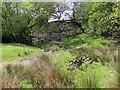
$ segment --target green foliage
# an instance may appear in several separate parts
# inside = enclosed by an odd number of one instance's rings
[[[36,30],[37,30],[41,27],[45,25],[47,25],[47,21],[48,17],[50,14],[51,9],[53,8],[52,3],[48,3],[42,2],[43,3],[37,2],[38,3],[32,2],[3,2],[2,5],[2,24],[3,42],[17,42],[21,43],[30,44],[30,46],[32,42],[31,39],[31,33]]]
[[[84,45],[91,46],[96,48],[102,46],[102,45],[106,45],[110,44],[110,41],[105,39],[101,37],[98,38],[94,36],[90,36],[85,34],[82,34],[74,38],[64,39],[63,41],[66,46],[69,45]]]
[[[24,67],[19,65],[13,66],[9,66],[9,64],[6,68],[8,73],[14,76],[18,75],[17,76],[17,77],[20,81],[21,88],[27,88],[36,87],[34,88],[41,87],[66,87],[85,88],[106,88],[113,87],[108,83],[111,80],[113,83],[114,79],[114,76],[116,79],[116,75],[115,77],[113,72],[112,74],[110,67],[108,67],[104,65],[101,63],[102,56],[100,56],[101,58],[98,58],[97,62],[91,63],[93,64],[84,63],[78,68],[75,70],[71,71],[67,70],[69,62],[69,61],[73,60],[76,56],[77,55],[72,54],[67,50],[60,50],[56,51],[50,52],[45,52],[43,53],[39,56],[35,58],[35,61],[33,58],[33,61],[30,66],[24,66]],[[87,47],[86,49],[88,53],[87,54],[92,56],[92,55],[96,54],[95,50]],[[111,56],[106,54],[108,52],[107,50],[107,46],[106,48],[104,47],[103,49],[99,48],[101,50],[101,54],[102,52],[104,53],[103,56],[109,56],[111,59]],[[114,48],[110,49],[113,50],[117,50]],[[104,61],[107,58],[103,58]],[[93,58],[91,59],[94,59],[94,55]],[[98,52],[97,54],[99,54]]]
[[[70,85],[70,82],[71,78],[69,77],[69,73],[67,69],[68,67],[68,62],[72,59],[76,57],[76,55],[73,55],[68,52],[69,51],[60,50],[62,51],[58,51],[54,52],[51,56],[50,54],[51,58],[51,61],[52,59],[55,64],[56,64],[57,68],[57,69],[60,73],[62,79],[62,83],[66,86],[64,87],[72,87],[68,85]]]
[[[10,61],[14,60],[21,59],[26,56],[34,54],[39,52],[40,50],[41,49],[31,46],[27,46],[23,44],[2,44],[2,58],[1,62]]]
[[[58,52],[59,51],[52,53],[53,54],[49,56],[53,57],[51,59],[55,62],[57,67],[59,71],[61,76],[62,76],[62,82],[67,86],[65,87],[69,87],[70,84],[70,87],[83,88],[107,88],[111,87],[109,83],[105,82],[108,81],[112,78],[114,77],[111,77],[110,70],[108,70],[108,68],[104,65],[102,65],[101,60],[100,58],[98,61],[99,62],[94,62],[93,64],[83,63],[82,66],[81,66],[77,69],[73,71],[69,71],[67,70],[70,59],[71,60],[77,56],[71,56],[73,55],[67,52],[62,52],[64,51]],[[94,52],[92,53],[91,51],[92,55]]]
[[[67,72],[67,67],[68,61],[69,61],[76,56],[71,54],[67,51],[65,51],[61,50],[63,51],[59,51],[53,52],[55,53],[51,56],[54,62],[58,64],[57,65],[58,69],[62,71],[63,72]],[[64,68],[61,68],[62,67]]]
[[[71,51],[64,50],[60,48],[56,45],[50,45],[50,48],[46,45],[42,46],[46,49],[44,54],[42,54],[42,56],[36,58],[29,68],[25,69],[24,67],[20,66],[16,66],[12,67],[9,65],[6,67],[7,71],[7,73],[12,74],[11,81],[13,77],[17,77],[17,81],[19,80],[21,84],[22,88],[41,87],[58,87],[56,86],[63,87],[61,86],[68,87],[73,87],[71,86],[82,88],[109,88],[109,80],[116,78],[113,73],[109,73],[112,71],[109,66],[109,70],[105,65],[107,61],[108,64],[108,62],[117,60],[117,58],[116,47],[112,47],[110,41],[111,43],[111,41],[101,37],[96,37],[98,36],[111,37],[119,38],[117,37],[120,36],[119,28],[119,24],[118,7],[120,7],[120,2],[92,2],[88,3],[82,3],[77,5],[76,8],[78,12],[76,14],[76,18],[79,19],[85,31],[88,35],[84,34],[82,34],[74,38],[69,38],[62,40],[66,47],[73,46],[75,46],[70,48],[74,53],[68,52]],[[31,44],[31,34],[38,30],[42,32],[43,32],[43,36],[46,35],[46,32],[51,32],[56,30],[53,29],[57,28],[57,24],[55,23],[47,24],[47,20],[53,8],[53,3],[43,3],[19,2],[21,3],[15,2],[4,2],[2,5],[2,29],[3,36],[2,38],[4,42],[19,42],[27,44]],[[24,57],[33,53],[36,53],[41,49],[37,48],[19,44],[4,44],[2,45],[3,49],[2,54],[3,54],[2,61],[10,61],[23,58]],[[80,66],[80,67],[73,71],[69,71],[67,70],[68,66],[70,60],[72,60],[78,55],[84,55],[82,54],[86,54],[89,55],[93,60],[97,56],[99,56],[98,60],[92,64],[85,63]],[[60,28],[66,31],[65,34],[71,34],[72,37],[74,35],[72,34],[77,32],[77,29],[73,29],[73,31],[67,31],[62,25],[58,28]],[[69,24],[65,26],[72,30],[72,26],[71,28]],[[73,49],[76,45],[78,48]],[[60,35],[64,37],[63,33]],[[49,52],[48,53],[51,49],[52,52]],[[55,65],[52,63],[54,61]],[[49,56],[47,54],[46,55],[47,51]],[[38,45],[39,47],[42,45]],[[35,60],[38,59],[38,61]]]
[[[76,87],[87,88],[103,88],[110,87],[105,85],[105,80],[109,78],[108,75],[109,75],[109,71],[107,71],[106,67],[105,67],[99,63],[92,63],[94,64],[90,65],[85,69],[83,70],[85,71],[82,71],[78,69],[75,73],[76,73],[74,77],[75,82],[74,80],[74,82]]]
[[[28,81],[27,80],[23,80],[22,82],[21,80],[21,88],[32,88],[32,85],[28,83]]]
[[[80,19],[80,20],[82,24],[85,29],[86,32],[91,32],[93,34],[101,35],[105,37],[119,37],[119,27],[116,27],[119,25],[119,21],[118,8],[120,7],[120,3],[119,5],[120,2],[90,2],[88,3],[81,3],[76,6],[76,8],[78,12],[76,14],[76,18]]]
[[[52,10],[53,10],[54,6],[53,3],[39,2],[3,2],[2,5],[2,28],[3,38],[2,36],[3,42],[17,42],[26,44],[33,45],[33,41],[31,35],[34,36],[38,38],[45,37],[47,43],[47,41],[51,41],[54,37],[56,40],[60,40],[62,38],[75,36],[81,33],[81,28],[79,28],[79,29],[75,26],[71,24],[65,24],[63,23],[58,25],[55,21],[55,23],[49,23],[47,22]],[[84,28],[85,33],[86,33],[89,35],[94,35],[108,37],[114,38],[118,38],[119,35],[120,37],[119,28],[119,19],[118,10],[120,6],[120,3],[118,2],[93,2],[85,3],[81,2],[81,3],[76,4],[75,8],[77,12],[75,14],[76,19],[81,23],[81,27]],[[76,40],[71,41],[71,43],[84,43],[84,39],[80,40],[82,41]],[[94,44],[94,45],[99,46],[96,40]],[[48,37],[46,39],[45,35],[46,36]],[[34,32],[37,31],[36,33]]]

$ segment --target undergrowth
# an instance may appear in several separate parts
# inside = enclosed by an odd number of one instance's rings
[[[56,68],[55,64],[51,62],[48,56],[44,53],[39,56],[35,58],[37,59],[35,61],[34,58],[31,62],[31,64],[26,66],[24,65],[7,65],[4,71],[1,75],[3,76],[0,77],[1,81],[0,82],[2,86],[1,88],[7,88],[5,87],[9,88],[13,87],[22,88],[50,88],[60,87],[64,87],[64,86],[61,82],[61,77],[59,73]],[[17,84],[15,87],[16,82]],[[7,78],[9,79],[6,79]]]
[[[69,38],[62,40],[66,46],[77,45],[82,45],[83,44],[84,45],[91,46],[95,48],[96,48],[103,45],[109,45],[110,43],[110,41],[106,39],[102,38],[104,37],[99,37],[91,36],[84,34],[82,34],[74,38]]]
[[[117,79],[117,75],[118,73],[116,68],[117,67],[118,51],[117,47],[113,46],[109,46],[112,44],[111,43],[110,41],[100,37],[99,38],[95,37],[87,36],[89,35],[82,34],[75,38],[71,38],[63,40],[63,47],[60,47],[56,44],[57,45],[52,44],[43,46],[40,46],[44,48],[43,52],[35,58],[32,61],[30,66],[23,66],[19,65],[13,66],[8,65],[6,68],[6,71],[2,72],[3,73],[1,78],[0,83],[4,83],[2,87],[11,87],[30,88],[79,88],[114,88],[118,87]],[[95,62],[91,64],[85,63],[84,63],[78,68],[72,71],[68,70],[69,65],[68,67],[69,61],[70,61],[74,59],[78,56],[82,56],[83,55],[88,55],[92,61],[93,60],[95,59]],[[35,51],[39,49],[37,48],[36,47]],[[68,47],[66,48],[62,48],[64,47]],[[21,46],[24,47],[24,46],[25,45]]]

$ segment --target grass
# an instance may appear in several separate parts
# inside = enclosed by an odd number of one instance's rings
[[[45,52],[41,54],[37,57],[37,60],[33,60],[33,61],[29,68],[25,66],[24,67],[22,66],[17,65],[17,66],[6,68],[7,70],[8,76],[6,73],[1,79],[2,82],[3,80],[4,86],[2,87],[7,87],[5,86],[11,87],[15,87],[16,82],[17,84],[16,88],[17,87],[24,88],[39,88],[43,87],[50,88],[48,87],[57,88],[64,87],[71,88],[69,87],[82,88],[108,88],[112,87],[113,83],[111,83],[108,81],[115,82],[114,78],[116,78],[113,71],[113,73],[111,73],[112,70],[108,67],[104,65],[101,64],[101,62],[95,62],[86,68],[86,65],[84,64],[80,67],[74,71],[69,71],[67,70],[68,66],[70,60],[74,59],[76,56],[71,54],[69,51],[65,50],[58,50],[60,51],[50,52]],[[6,85],[7,83],[5,82],[10,82],[13,84]],[[7,78],[10,77],[9,79]],[[14,76],[14,78],[12,77]],[[114,85],[113,87],[115,87]],[[13,81],[12,79],[13,78]]]
[[[38,88],[44,87],[50,88],[48,87],[57,88],[63,87],[63,88],[67,87],[68,88],[72,87],[79,88],[116,88],[118,83],[117,82],[117,72],[109,66],[105,64],[108,63],[114,66],[118,56],[117,51],[117,47],[113,46],[109,46],[111,43],[111,41],[105,39],[100,37],[93,37],[83,34],[75,38],[71,38],[63,40],[63,43],[67,48],[60,47],[56,45],[52,44],[43,46],[44,50],[44,52],[37,57],[37,61],[33,60],[34,61],[29,68],[24,68],[23,66],[21,70],[21,67],[17,66],[7,71],[7,72],[11,73],[12,71],[13,76],[16,76],[13,80],[11,87],[16,87],[14,86],[17,82],[17,86],[23,88],[33,88],[31,87]],[[9,52],[10,55],[9,58],[14,59],[13,57],[10,57],[12,55],[11,51],[17,56],[16,59],[21,58],[28,55],[24,53],[27,52],[29,56],[30,55],[39,51],[41,49],[37,48],[23,45],[19,44],[18,45],[14,44],[11,44],[7,45],[3,44],[5,50],[6,47],[6,52]],[[91,59],[95,59],[96,55],[98,57],[97,61],[91,64],[85,63],[75,70],[71,71],[67,70],[69,62],[79,55],[80,56],[84,54],[90,56]],[[5,77],[1,78],[5,84],[7,80],[7,82],[11,82],[12,78],[11,74],[7,76],[5,73]],[[17,54],[20,53],[21,57]],[[14,51],[17,49],[19,51]],[[6,85],[2,86],[4,87],[5,86],[6,88]],[[5,55],[7,56],[6,58],[9,56]],[[8,87],[10,86],[9,84]],[[8,47],[8,51],[7,50]],[[13,51],[12,50],[13,47]]]
[[[111,88],[116,87],[118,86],[114,83],[117,82],[117,77],[115,73],[109,73],[112,71],[109,66],[106,66],[105,63],[110,63],[115,61],[113,60],[117,60],[118,54],[116,52],[118,51],[116,47],[112,45],[110,40],[105,39],[101,37],[93,37],[83,34],[74,38],[70,38],[66,39],[63,40],[63,43],[67,49],[65,50],[67,51],[58,51],[52,55],[53,57],[53,59],[57,65],[58,69],[61,73],[61,76],[64,78],[66,78],[66,80],[63,79],[65,84],[69,85],[69,82],[73,83],[73,87],[84,88]],[[67,69],[68,65],[67,67],[69,61],[76,57],[76,55],[84,55],[82,54],[86,54],[89,55],[93,60],[97,55],[99,58],[99,62],[96,62],[86,68],[85,69],[84,65],[79,68],[75,71],[69,72]],[[112,82],[111,84],[109,83]]]
[[[56,62],[57,70],[59,71],[62,78],[62,83],[66,86],[64,87],[69,87],[67,88],[71,87],[71,83],[70,79],[71,81],[69,74],[68,70],[67,70],[70,59],[71,60],[77,56],[73,55],[68,51],[61,50],[61,51],[54,52],[51,56],[51,57],[54,62],[55,64]]]
[[[102,37],[99,37],[91,36],[84,34],[82,34],[74,38],[68,38],[63,40],[63,41],[66,46],[73,45],[82,45],[91,46],[95,48],[99,47],[103,45],[109,45],[110,43],[110,41]]]
[[[79,68],[76,72],[76,75],[74,77],[75,81],[74,82],[76,86],[76,87],[87,88],[109,88],[108,84],[105,83],[105,79],[106,80],[110,79],[109,70],[108,72],[107,68],[100,63],[92,63],[94,64],[90,65],[85,69],[83,70],[85,71],[81,71]]]
[[[40,50],[41,49],[32,46],[28,46],[21,44],[2,44],[2,60],[0,60],[1,62],[10,61],[21,59],[25,57],[26,56],[30,55],[34,53],[38,53]]]
[[[64,86],[61,82],[61,77],[59,73],[56,68],[55,64],[52,61],[51,63],[49,56],[44,53],[43,53],[37,57],[35,58],[37,59],[32,58],[32,61],[30,65],[29,66],[21,65],[10,65],[6,66],[5,70],[1,75],[3,76],[0,76],[0,83],[2,83],[2,87],[0,87],[1,88],[5,88],[5,87],[9,88],[13,87],[22,88],[49,88],[64,87]],[[16,87],[15,85],[16,83]]]
[[[115,73],[111,73],[112,70],[108,67],[102,64],[100,60],[98,62],[94,62],[94,63],[90,65],[85,63],[80,67],[74,71],[69,71],[67,70],[68,66],[70,60],[74,59],[76,56],[71,54],[69,51],[65,51],[61,50],[63,51],[59,51],[52,53],[52,55],[49,54],[54,62],[56,63],[57,69],[59,70],[61,77],[62,75],[62,80],[63,82],[66,86],[67,87],[85,88],[109,88],[118,87],[114,85],[110,86],[112,85],[108,82],[110,81],[114,82],[118,82],[116,81],[118,80],[113,78],[117,78],[116,77]],[[86,66],[87,64],[87,68]],[[112,84],[114,84],[113,82]]]

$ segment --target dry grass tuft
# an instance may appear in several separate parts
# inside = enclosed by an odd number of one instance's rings
[[[0,78],[0,85],[1,85],[0,89],[3,88],[20,88],[21,86],[18,78],[16,77],[18,76],[14,76],[6,73],[4,74],[2,74]]]
[[[61,78],[60,75],[57,70],[55,64],[50,61],[48,56],[44,53],[38,57],[38,60],[32,62],[31,66],[30,70],[31,68],[30,73],[30,74],[33,78],[33,81],[31,81],[34,88],[35,87],[61,87],[62,86],[61,82]],[[36,82],[38,83],[35,83]]]
[[[43,88],[48,88],[52,87],[50,88],[56,87],[61,88],[59,87],[64,87],[64,86],[61,81],[62,80],[60,75],[57,69],[56,68],[55,64],[52,62],[51,61],[49,57],[46,53],[42,53],[42,54],[38,56],[32,60],[30,61],[30,65],[23,64],[15,65],[11,64],[13,65],[8,65],[6,68],[6,72],[2,74],[1,78],[0,79],[0,83],[2,84],[1,88],[21,88],[19,87],[27,88],[24,86],[28,86],[30,85],[34,88],[40,88],[45,87]],[[26,81],[26,83],[23,83],[21,82]],[[24,85],[25,84],[27,85]]]

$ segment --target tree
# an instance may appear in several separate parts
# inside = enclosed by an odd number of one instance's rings
[[[45,25],[46,25],[48,17],[50,14],[51,9],[53,8],[52,3],[43,3],[35,2],[37,3],[27,2],[3,2],[2,7],[2,28],[3,38],[2,36],[3,42],[17,42],[21,43],[30,44],[31,42],[31,37],[30,37],[32,32],[39,29],[41,27]]]
[[[118,8],[120,5],[120,3],[118,2],[90,2],[88,3],[81,3],[77,5],[77,13],[76,15],[79,20],[80,18],[80,20],[86,31],[90,32],[95,33],[98,35],[100,35],[106,37],[118,37],[120,35],[120,31],[119,31],[120,29],[118,29],[119,23]]]

